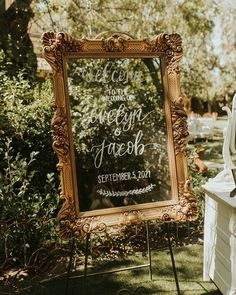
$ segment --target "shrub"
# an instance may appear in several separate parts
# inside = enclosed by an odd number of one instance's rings
[[[58,241],[57,227],[54,220],[57,213],[59,201],[58,192],[58,174],[55,170],[56,158],[51,148],[50,123],[52,115],[51,105],[52,95],[51,83],[47,79],[45,82],[32,85],[25,79],[22,72],[17,77],[9,78],[4,71],[0,71],[0,127],[0,213],[1,211],[0,219],[1,227],[0,240],[2,259],[6,261],[17,261],[21,265],[27,265],[32,261],[30,258],[37,249],[50,247]]]

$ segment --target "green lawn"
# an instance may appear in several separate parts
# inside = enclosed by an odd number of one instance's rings
[[[143,293],[134,292],[138,287],[143,286],[146,290],[146,294],[171,294],[169,295],[177,294],[171,264],[169,251],[152,251],[153,269],[153,280],[151,281],[149,277],[149,272],[148,268],[125,271],[107,275],[102,275],[94,277],[89,277],[85,280],[80,278],[70,280],[68,295],[116,295],[119,290],[123,289],[127,289],[131,292],[123,294],[145,294]],[[212,282],[202,282],[202,273],[203,249],[202,245],[192,245],[173,249],[175,258],[181,293],[185,295],[195,295],[206,294],[217,295],[221,294]],[[88,273],[92,271],[111,270],[116,268],[143,264],[147,263],[147,257],[142,257],[141,255],[137,255],[114,261],[98,262],[93,268],[89,268]],[[20,294],[43,295],[60,295],[64,294],[65,286],[65,278],[53,279],[46,283],[38,285],[29,292],[25,292]]]

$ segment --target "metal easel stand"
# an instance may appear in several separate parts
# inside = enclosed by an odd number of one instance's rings
[[[174,256],[172,247],[171,243],[170,234],[169,223],[165,223],[165,227],[167,235],[168,242],[168,246],[170,253],[172,265],[172,267],[174,275],[176,287],[177,293],[179,295],[181,294],[179,285],[177,273],[176,269]]]
[[[70,256],[66,280],[65,295],[68,295],[69,283],[70,279],[85,278],[92,276],[96,276],[124,271],[142,268],[149,267],[149,276],[151,281],[153,277],[152,265],[152,261],[150,243],[149,234],[150,236],[149,228],[149,224],[147,220],[146,225],[147,250],[148,256],[148,262],[149,263],[130,267],[121,268],[109,271],[101,272],[87,273],[88,263],[88,254],[90,238],[90,233],[86,235],[85,242],[85,254],[84,271],[84,275],[77,275],[71,276],[71,270],[74,259],[75,245],[75,241],[74,237],[71,241],[71,247]],[[167,233],[168,245],[171,257],[172,267],[176,284],[177,294],[180,295],[180,290],[178,280],[173,252],[170,238],[169,223],[165,223],[166,233]],[[122,289],[118,291],[117,295],[126,294],[147,294],[145,288],[141,286],[137,288],[134,292],[135,293],[131,292],[127,289]]]

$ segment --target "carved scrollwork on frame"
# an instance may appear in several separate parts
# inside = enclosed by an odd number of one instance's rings
[[[179,65],[178,67],[179,62],[182,57],[183,53],[182,44],[182,40],[179,34],[171,34],[169,35],[165,35],[165,43],[167,44],[168,48],[165,52],[166,59],[167,65],[167,70],[170,75],[171,73],[172,75],[173,71],[178,74],[179,74]]]
[[[73,237],[74,235],[74,230],[76,219],[76,217],[74,207],[74,202],[72,197],[71,196],[67,196],[67,198],[62,192],[60,196],[60,197],[62,200],[63,204],[58,216],[58,221],[60,228],[60,235],[62,239],[67,240]]]
[[[156,37],[157,38],[151,39],[144,38],[145,46],[145,50],[149,51],[150,52],[165,52],[168,48],[164,41],[165,37],[166,34],[161,34]]]
[[[138,224],[142,222],[143,220],[143,215],[141,211],[137,210],[130,210],[132,211],[127,211],[121,214],[120,218],[120,222],[118,222],[122,225],[127,225]]]
[[[184,183],[180,183],[179,186],[179,203],[176,205],[168,207],[162,210],[160,219],[163,221],[170,221],[175,220],[182,221],[193,220],[196,218],[197,214],[197,198],[195,194],[193,192],[190,186],[190,181],[188,180]]]
[[[55,74],[62,71],[62,57],[63,53],[73,52],[77,52],[82,51],[83,45],[83,44],[86,40],[87,39],[83,39],[80,41],[75,39],[69,35],[64,33],[60,33],[48,32],[43,34],[42,39],[44,56],[47,61],[51,66],[53,70],[54,75]]]
[[[93,48],[93,41],[85,38],[77,40],[65,33],[61,33],[48,32],[43,34],[42,38],[44,55],[45,58],[52,67],[54,74],[62,70],[62,53],[73,53],[80,52],[85,50],[86,46],[90,46],[90,48]],[[133,48],[133,52],[138,51],[138,49],[143,48],[142,51],[145,55],[146,52],[154,52],[164,55],[167,66],[168,73],[171,74],[174,72],[178,74],[179,70],[178,64],[183,55],[182,42],[181,37],[177,34],[159,34],[156,38],[152,39],[145,39],[138,44],[138,42],[136,45],[132,44]],[[98,40],[97,49],[98,52],[124,52],[128,50],[129,44],[129,39],[125,39],[125,38],[116,34],[106,39]]]
[[[62,179],[70,178],[70,174],[68,170],[69,169],[65,169],[65,165],[70,166],[71,161],[70,156],[68,128],[67,117],[65,107],[57,107],[56,102],[53,103],[53,108],[55,108],[55,113],[52,120],[51,124],[52,134],[52,145],[53,149],[56,153],[59,159],[59,163],[57,164],[57,168],[60,172],[61,178],[60,191],[61,189],[60,198],[62,201],[62,207],[59,214],[59,221],[61,236],[64,239],[68,239],[74,234],[71,230],[71,226],[75,220],[75,206],[73,197],[68,193],[67,183]]]
[[[87,234],[93,232],[104,232],[106,229],[106,225],[105,223],[101,221],[101,217],[99,216],[90,216],[92,217],[87,217],[79,218],[76,222],[76,226],[82,233],[83,234]]]
[[[176,34],[161,34],[156,37],[156,38],[151,40],[149,39],[143,39],[146,44],[145,48],[147,51],[154,52],[158,52],[163,53],[164,56],[166,61],[168,73],[171,74],[174,72],[177,74],[179,73],[179,69],[178,64],[183,55],[182,42],[180,35]]]
[[[42,39],[44,56],[46,60],[51,66],[54,74],[59,71],[59,72],[62,71],[62,53],[60,49],[61,45],[61,39],[59,38],[57,38],[57,34],[53,32],[48,32],[43,34]]]
[[[177,156],[180,152],[181,153],[186,156],[186,147],[189,135],[187,123],[187,115],[183,107],[183,106],[182,102],[180,97],[178,101],[173,101],[171,104],[171,112],[173,131],[173,136],[175,153]]]
[[[75,237],[79,238],[84,236],[93,232],[102,232],[106,231],[107,225],[103,222],[101,222],[101,218],[100,216],[96,217],[96,216],[80,218],[76,218],[73,214],[73,208],[71,207],[67,204],[66,209],[68,211],[62,210],[61,212],[59,221],[60,227],[60,232],[62,239],[66,240],[72,238],[70,237]]]
[[[126,39],[123,38],[118,35],[113,35],[113,36],[107,39],[103,39],[102,42],[102,46],[106,52],[121,52],[125,50],[127,46],[127,44]]]
[[[69,157],[69,144],[68,129],[66,113],[64,108],[57,108],[51,124],[52,130],[52,139],[53,143],[52,146],[54,150],[58,156],[61,162],[67,162],[70,160]]]

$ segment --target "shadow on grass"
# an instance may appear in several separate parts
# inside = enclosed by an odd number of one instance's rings
[[[128,289],[131,294],[135,294],[134,290],[142,286],[146,289],[146,294],[167,295],[172,295],[176,294],[176,289],[171,261],[168,251],[153,251],[152,255],[153,271],[153,281],[150,280],[148,267],[119,272],[111,274],[106,274],[93,277],[70,279],[69,286],[68,295],[116,295],[119,290],[124,289]],[[207,283],[201,284],[202,280],[202,246],[195,245],[192,247],[183,247],[180,249],[174,249],[174,253],[176,262],[177,272],[180,282],[181,294],[192,295],[220,295],[221,293],[217,291],[215,286],[211,283]],[[55,278],[43,284],[34,286],[29,292],[20,293],[23,295],[65,295],[66,277]],[[133,256],[130,259],[122,258],[120,260],[106,261],[96,263],[96,267],[89,269],[88,274],[92,272],[108,271],[125,267],[136,266],[147,263],[147,257]],[[81,270],[75,274],[82,274]]]
[[[116,276],[112,275],[105,275],[98,277],[94,278],[90,278],[82,279],[84,278],[70,280],[69,285],[68,291],[68,295],[111,295],[116,294],[122,289],[128,289],[133,295],[134,290],[143,285],[141,281],[139,284],[130,286],[119,280]],[[61,279],[56,279],[49,282],[41,286],[36,286],[27,292],[25,293],[21,293],[21,295],[65,295],[66,278],[59,278]],[[148,287],[147,282],[145,285],[146,293],[148,294],[159,294],[157,293],[153,293],[152,287]]]

